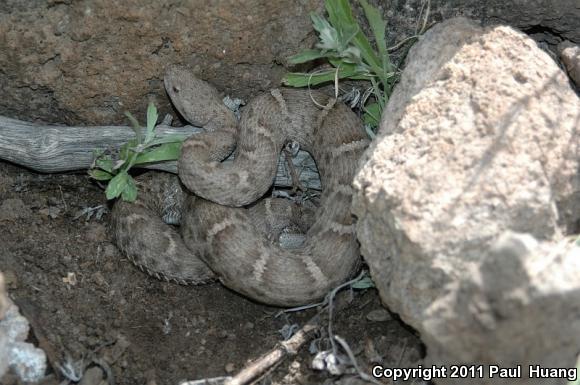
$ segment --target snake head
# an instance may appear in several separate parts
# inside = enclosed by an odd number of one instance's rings
[[[164,79],[165,89],[173,104],[180,114],[191,124],[195,126],[202,127],[209,131],[213,131],[225,127],[236,127],[236,120],[232,112],[223,104],[222,99],[218,91],[208,83],[200,79],[193,74],[193,71],[182,66],[170,66],[166,71]]]

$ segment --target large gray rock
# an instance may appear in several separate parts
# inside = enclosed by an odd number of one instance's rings
[[[18,378],[25,382],[37,382],[43,378],[46,370],[46,356],[44,351],[25,341],[28,337],[30,327],[28,321],[20,314],[17,306],[8,298],[5,288],[3,275],[0,272],[0,383],[3,383],[2,378],[10,368]]]
[[[574,82],[580,90],[580,46],[567,41],[561,43],[558,47],[560,58],[570,77]]]
[[[358,218],[357,231],[363,252],[384,303],[420,332],[428,350],[427,361],[439,364],[475,363],[572,365],[575,358],[567,346],[580,346],[580,296],[580,266],[569,255],[572,251],[547,253],[551,243],[560,241],[563,233],[575,231],[580,217],[579,140],[580,104],[565,75],[547,54],[526,36],[508,27],[483,28],[460,17],[433,27],[412,49],[400,83],[396,88],[386,109],[378,136],[367,152],[355,182],[354,213]],[[506,244],[519,244],[522,237],[535,237],[542,246],[526,246],[512,257],[497,252]],[[569,345],[560,346],[564,338],[569,338]],[[505,235],[509,231],[528,235]],[[560,283],[561,276],[571,279]],[[440,380],[440,384],[456,382]]]
[[[8,338],[6,333],[0,332],[0,380],[8,368],[8,352],[6,348],[8,344]],[[8,298],[5,289],[4,278],[1,272],[0,274],[0,321],[4,318],[9,306]]]

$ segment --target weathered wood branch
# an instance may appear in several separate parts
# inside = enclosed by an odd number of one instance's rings
[[[135,136],[133,130],[127,126],[57,126],[36,124],[0,116],[0,159],[44,173],[52,173],[88,169],[94,161],[94,150],[115,150]],[[292,159],[303,187],[320,190],[320,183],[318,173],[313,160],[309,154],[300,150],[296,157]],[[283,187],[292,186],[291,174],[286,166],[283,153],[278,164],[278,171],[274,182],[276,186]],[[159,125],[156,130],[161,136],[182,133],[195,134],[203,130],[195,126],[173,127],[165,125]],[[176,162],[162,162],[164,163],[148,164],[145,168],[156,169],[176,173],[177,169]],[[231,161],[234,157],[230,157],[225,161]]]

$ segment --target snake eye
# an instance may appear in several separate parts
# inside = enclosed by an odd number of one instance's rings
[[[175,93],[179,93],[180,92],[180,88],[177,86],[173,86],[173,90]]]

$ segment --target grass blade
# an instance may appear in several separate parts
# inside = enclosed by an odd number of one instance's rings
[[[147,113],[147,128],[145,140],[145,143],[149,143],[153,138],[155,133],[154,134],[154,129],[157,122],[158,116],[157,110],[155,106],[151,101],[148,106]]]
[[[388,55],[387,50],[387,46],[385,37],[386,23],[383,19],[378,9],[369,4],[366,0],[359,0],[360,3],[365,13],[365,15],[373,32],[379,54],[382,58],[386,55]]]
[[[345,29],[358,29],[358,25],[353,17],[349,2],[348,0],[325,0],[325,7],[329,16],[330,23],[336,28]]]
[[[343,30],[347,28],[356,28],[358,31],[353,38],[352,43],[360,50],[363,59],[372,69],[377,75],[382,75],[381,62],[376,54],[367,38],[364,34],[358,27],[358,25],[354,17],[348,0],[326,0],[325,4],[331,23],[335,28]]]
[[[317,59],[322,58],[327,56],[322,50],[316,49],[309,49],[311,50],[306,50],[298,54],[291,56],[288,60],[290,64],[300,64]]]
[[[144,148],[149,148],[154,146],[163,144],[168,143],[180,143],[182,142],[190,136],[189,134],[172,134],[174,135],[169,135],[157,138],[148,143],[148,145]]]
[[[365,124],[369,124],[373,127],[377,127],[380,121],[382,109],[378,103],[371,103],[364,107],[364,111],[363,120]]]
[[[332,69],[310,74],[306,73],[288,73],[282,80],[283,84],[294,87],[304,87],[309,85],[311,86],[329,82],[335,80],[336,73],[336,69]],[[353,68],[339,68],[338,73],[339,79],[346,78],[361,80],[368,80],[368,76]]]
[[[140,154],[136,157],[135,164],[177,160],[179,157],[182,144],[181,142],[172,142],[163,144],[151,150]]]
[[[129,120],[131,124],[131,126],[136,135],[137,143],[142,143],[142,138],[141,127],[138,121],[130,112],[126,111],[125,115]]]

